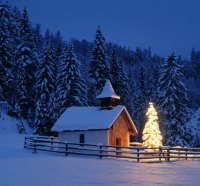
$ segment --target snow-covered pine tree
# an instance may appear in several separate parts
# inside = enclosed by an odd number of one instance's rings
[[[36,52],[38,55],[39,57],[43,51],[43,37],[41,33],[41,26],[38,24],[37,23],[33,29],[33,33],[34,45],[36,48]]]
[[[159,90],[159,94],[158,101],[159,111],[161,115],[161,123],[163,126],[163,135],[165,135],[165,145],[176,145],[183,146],[187,145],[190,138],[189,131],[187,130],[186,123],[188,119],[188,115],[189,111],[188,104],[189,100],[185,86],[181,80],[182,78],[182,66],[176,63],[174,54],[170,54],[168,58],[162,69],[161,74],[159,81],[160,83]]]
[[[150,102],[149,105],[149,107],[146,114],[148,118],[148,120],[145,125],[144,127],[142,139],[143,139],[143,143],[144,145],[149,147],[150,148],[155,148],[161,146],[162,146],[162,138],[158,122],[158,118],[157,113],[154,107],[152,102]]]
[[[26,100],[26,105],[28,105],[29,106],[25,108],[21,108],[21,110],[26,110],[26,113],[24,113],[19,117],[23,117],[26,119],[30,122],[32,122],[33,117],[34,99],[35,93],[33,88],[35,84],[36,80],[35,73],[36,73],[36,69],[39,59],[37,52],[36,54],[36,50],[32,29],[29,20],[28,13],[26,9],[24,9],[22,19],[21,17],[20,24],[20,41],[15,57],[16,62],[15,65],[14,70],[15,78],[15,84],[16,88],[15,89],[16,102],[17,106],[24,105],[24,103],[22,104],[19,102]],[[20,98],[21,93],[19,92],[23,92],[26,94],[23,94],[23,100],[21,96]],[[23,86],[18,86],[18,84],[20,84]]]
[[[65,45],[64,47],[64,42],[62,38],[61,34],[58,30],[55,34],[55,35],[52,36],[52,38],[50,38],[52,44],[53,54],[53,58],[55,62],[55,69],[56,75],[57,77],[59,62],[60,62],[64,51],[63,52]]]
[[[52,58],[53,53],[52,52],[51,47],[49,43],[47,43],[45,47],[45,50],[40,62],[38,68],[36,76],[37,76],[37,81],[35,87],[36,96],[35,115],[35,121],[34,121],[36,129],[36,133],[42,135],[47,134],[49,133],[52,126],[50,113],[49,106],[50,101],[52,92],[53,92],[55,87],[54,84],[54,70],[55,70],[54,66],[54,62]]]
[[[117,82],[119,78],[118,77],[118,71],[117,73],[119,66],[119,61],[117,60],[116,51],[117,50],[113,49],[111,55],[110,61],[111,67],[110,72],[111,78],[111,82],[114,89],[115,89]]]
[[[138,88],[136,84],[136,81],[135,74],[133,73],[133,69],[131,67],[128,72],[128,77],[127,75],[128,79],[127,77],[128,81],[128,97],[127,95],[128,99],[128,103],[129,101],[128,106],[129,112],[132,118],[134,118],[134,109],[135,111],[134,103],[136,99],[136,91]]]
[[[17,118],[21,119],[23,118],[27,119],[28,109],[29,106],[28,97],[26,77],[25,64],[24,66],[23,61],[18,62],[17,66],[18,65],[15,76],[15,88],[16,86],[15,93],[15,104],[13,110],[12,108],[12,112],[14,112],[17,117]]]
[[[10,30],[12,34],[14,42],[15,52],[18,46],[21,41],[20,34],[21,22],[22,16],[20,11],[15,7],[12,10],[12,24],[10,26]]]
[[[146,75],[144,67],[142,67],[140,68],[139,79],[139,88],[137,92],[135,102],[134,100],[133,114],[135,119],[136,125],[138,129],[139,133],[138,136],[138,140],[141,141],[142,139],[142,133],[144,126],[144,125],[146,121],[146,117],[145,112],[148,106],[148,100],[146,86]]]
[[[193,49],[191,53],[191,63],[192,67],[193,67],[191,76],[198,80],[197,83],[200,88],[200,51],[196,51]]]
[[[92,93],[91,91],[95,90],[95,87],[93,89],[91,85],[94,85],[90,82],[94,81],[89,77],[89,75],[88,71],[90,67],[90,61],[91,55],[90,51],[92,50],[92,44],[85,40],[80,41],[73,39],[72,41],[74,49],[74,52],[78,61],[80,62],[79,69],[81,69],[81,75],[85,82],[86,87],[86,91],[84,91],[88,94],[86,95],[88,102],[87,100],[88,105],[94,105],[91,103],[94,103],[96,99],[96,97],[92,95],[94,95],[96,94],[95,91]],[[95,100],[92,100],[92,98],[95,98]],[[91,95],[93,96],[88,96]]]
[[[3,109],[2,106],[3,108],[3,102],[2,89],[0,85],[0,119],[1,117],[1,113]]]
[[[80,106],[87,105],[85,82],[81,76],[79,66],[79,64],[73,51],[73,43],[68,43],[70,44],[66,45],[65,50],[62,61],[60,63],[58,76],[57,81],[57,94],[55,94],[59,97],[57,99],[58,109],[59,115],[63,113],[67,107],[74,106]]]
[[[52,55],[52,60],[54,64],[52,67],[53,67],[54,71],[53,75],[54,77],[54,81],[53,83],[55,87],[57,87],[57,79],[59,74],[58,69],[60,65],[60,61],[62,61],[63,48],[64,44],[62,37],[59,31],[52,35],[48,29],[45,33],[44,41],[42,42],[50,43],[51,47]],[[49,112],[50,118],[49,118],[52,124],[57,120],[60,114],[59,111],[60,110],[59,106],[57,102],[58,101],[58,97],[57,92],[58,94],[57,88],[55,88],[54,91],[52,91],[50,98],[49,105],[49,109],[48,107]]]
[[[54,50],[55,61],[60,61],[60,58],[63,52],[64,44],[61,34],[58,30],[54,36],[53,40]]]
[[[57,118],[64,112],[67,107],[67,95],[70,89],[70,80],[68,76],[69,72],[69,68],[71,72],[71,69],[67,66],[69,66],[68,61],[68,44],[66,44],[65,48],[62,55],[58,66],[58,70],[56,84],[56,112],[58,116],[56,116]]]
[[[134,53],[134,58],[135,62],[139,63],[143,61],[144,61],[144,57],[142,51],[142,49],[137,47]]]
[[[153,75],[155,74],[148,73],[147,78],[146,82],[147,81],[148,82],[146,86],[148,87],[146,87],[147,91],[147,99],[150,101],[154,101],[153,96],[154,98],[154,89],[155,91],[154,86],[154,79]],[[152,70],[153,72],[153,67]]]
[[[69,75],[69,79],[71,75],[70,85],[70,89],[67,96],[67,101],[68,107],[71,106],[82,106],[87,105],[86,89],[85,82],[81,75],[79,67],[80,67],[80,65],[73,51],[73,44],[71,43],[69,43],[68,52],[68,59],[67,57],[68,68],[70,65],[71,69],[68,75]]]
[[[111,68],[110,72],[112,85],[116,93],[116,94],[120,96],[121,103],[125,105],[127,105],[129,100],[128,99],[128,86],[127,81],[128,81],[125,73],[124,73],[122,65],[117,58],[115,49],[114,51],[113,49],[111,56]]]
[[[10,105],[8,113],[16,117],[22,119],[23,111],[21,111],[27,109],[27,107],[23,109],[22,110],[18,104],[18,98],[21,99],[17,96],[24,94],[23,93],[25,94],[26,90],[25,87],[26,87],[24,79],[26,75],[25,74],[24,64],[22,63],[18,63],[18,48],[22,42],[20,32],[21,28],[21,24],[22,16],[20,11],[15,7],[12,10],[12,23],[10,26],[11,33],[13,38],[14,44],[13,64],[11,72],[12,72],[12,83],[13,89],[11,98],[9,105]],[[22,85],[24,86],[22,92],[19,91],[19,90]],[[24,104],[20,102],[22,101],[22,100],[20,100],[19,104],[22,105]],[[23,82],[20,81],[23,79]],[[23,99],[26,97],[24,97],[22,98]],[[19,113],[18,111],[19,109]]]
[[[154,55],[152,59],[153,64],[152,71],[154,71],[150,74],[152,74],[152,94],[150,96],[150,101],[153,101],[155,104],[156,106],[156,103],[158,96],[159,79],[160,75],[160,71],[161,63],[162,59],[157,55]]]
[[[12,65],[13,47],[13,39],[11,34],[10,29],[12,22],[11,23],[12,17],[11,10],[8,4],[7,3],[3,4],[4,3],[0,3],[0,39],[0,55],[1,63],[6,67],[11,67]]]
[[[5,4],[1,2],[0,3],[0,85],[2,93],[2,98],[6,99],[7,101],[10,99],[13,88],[12,85],[12,76],[11,71],[13,63],[14,45],[13,38],[10,30],[11,24],[12,26],[11,17],[12,17],[11,12],[10,6],[6,3]]]
[[[101,31],[100,27],[98,27],[96,31],[96,32],[93,49],[92,53],[91,66],[89,72],[90,77],[95,80],[96,94],[98,94],[101,92],[106,80],[109,76],[109,71],[107,66],[106,57],[105,39]],[[94,96],[96,96],[95,94]]]
[[[33,30],[30,23],[29,18],[28,12],[26,8],[24,8],[22,18],[20,24],[21,28],[20,31],[21,39],[24,41],[22,42],[31,49],[34,49],[35,47],[34,43]]]

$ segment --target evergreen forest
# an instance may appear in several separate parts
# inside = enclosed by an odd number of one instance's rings
[[[188,123],[192,115],[200,106],[200,51],[192,48],[189,60],[176,55],[175,51],[166,56],[161,56],[152,51],[151,48],[139,48],[131,49],[111,42],[107,42],[103,32],[103,28],[99,27],[94,30],[94,40],[91,42],[84,40],[72,39],[69,41],[64,40],[60,32],[53,33],[47,29],[43,34],[39,24],[33,25],[31,22],[28,11],[25,7],[22,12],[6,3],[0,1],[0,117],[3,110],[9,115],[19,120],[18,128],[20,133],[26,133],[24,126],[25,120],[33,130],[35,134],[44,135],[49,135],[51,128],[55,122],[68,107],[75,106],[98,106],[99,103],[96,97],[102,90],[105,83],[106,79],[110,80],[115,91],[121,97],[120,104],[125,105],[129,112],[139,132],[138,136],[132,140],[142,141],[142,131],[147,120],[146,112],[150,102],[153,102],[158,113],[160,129],[164,138],[163,144],[168,145],[177,145],[184,146],[188,145],[196,147],[200,146],[199,133],[194,133],[194,129]]]

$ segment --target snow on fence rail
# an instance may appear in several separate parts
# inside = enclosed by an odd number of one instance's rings
[[[95,156],[101,158],[107,157],[114,158],[129,159],[138,162],[154,162],[171,161],[185,159],[185,160],[192,159],[196,159],[200,158],[200,148],[176,147],[165,147],[165,146],[157,148],[149,148],[145,146],[111,146],[99,144],[98,145],[90,144],[85,144],[62,142],[59,141],[58,138],[52,137],[44,137],[40,136],[36,137],[31,136],[29,137],[25,137],[24,148],[27,149],[33,150],[33,152],[40,151],[45,151],[65,154],[66,156],[70,155],[74,155]]]

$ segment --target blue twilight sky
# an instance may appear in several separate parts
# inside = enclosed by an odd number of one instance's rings
[[[97,26],[100,25],[105,37],[106,41],[111,41],[115,43],[135,49],[135,47],[140,47],[144,48],[151,47],[153,52],[155,52],[165,57],[174,50],[178,56],[180,54],[185,57],[189,57],[192,48],[200,49],[200,0],[8,0],[11,4],[16,6],[22,10],[25,5],[28,9],[32,23],[40,23],[43,30],[48,28],[53,32],[60,30],[65,40],[69,40],[72,38],[93,40]]]

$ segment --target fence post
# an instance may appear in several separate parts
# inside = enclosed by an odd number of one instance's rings
[[[185,149],[185,153],[186,159],[185,157],[186,161],[188,159],[187,156],[188,152],[188,148]]]
[[[37,147],[37,143],[36,145],[37,142],[35,138],[34,139],[34,153],[36,153]]]
[[[170,161],[170,148],[168,148],[167,151],[167,161]]]
[[[66,156],[68,156],[68,143],[66,141],[65,148],[66,152]]]
[[[139,164],[139,148],[137,148],[137,161]]]
[[[180,160],[180,152],[181,152],[179,148],[178,150],[178,160]]]
[[[27,138],[26,136],[25,138],[24,145],[24,149],[26,149],[26,148],[27,140],[26,142]]]
[[[100,155],[99,156],[101,160],[102,158],[102,149],[101,151],[102,147],[100,143],[99,147],[99,151]]]
[[[161,157],[162,147],[159,147],[159,161],[161,161]]]
[[[51,149],[53,149],[53,143],[54,139],[53,136],[49,137],[51,138]]]

